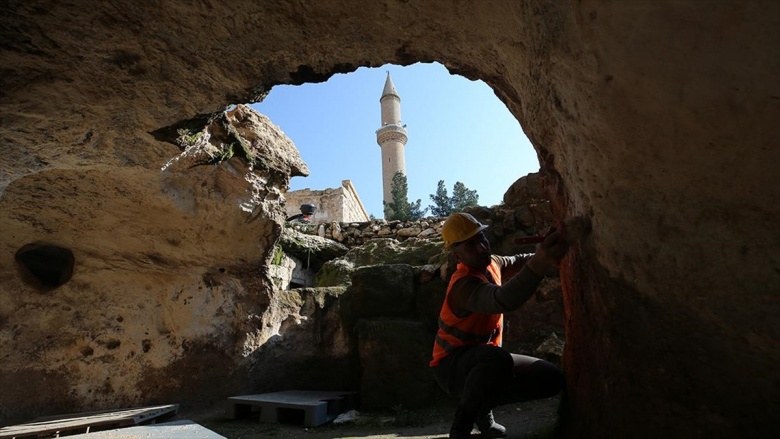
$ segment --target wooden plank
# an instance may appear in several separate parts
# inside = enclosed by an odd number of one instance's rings
[[[282,405],[311,406],[316,406],[327,400],[335,400],[352,396],[356,392],[320,391],[307,391],[292,390],[270,393],[229,397],[228,400],[236,402],[246,403],[250,404],[264,402],[274,403]]]
[[[167,439],[173,438],[182,439],[226,439],[225,437],[190,420],[178,420],[169,422],[138,426],[102,431],[86,434],[79,434],[67,437],[74,439]]]
[[[137,425],[152,421],[158,418],[173,416],[178,410],[179,404],[135,408],[98,412],[88,412],[66,415],[60,415],[37,418],[33,422],[0,428],[0,439],[11,438],[27,438],[42,437],[59,434],[84,432]]]

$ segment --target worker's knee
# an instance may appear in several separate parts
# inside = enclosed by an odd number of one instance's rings
[[[563,388],[565,384],[563,373],[556,365],[544,360],[538,360],[531,365],[530,372],[535,389],[536,397],[541,398],[551,397],[559,393]]]
[[[512,354],[502,348],[494,346],[486,346],[482,347],[483,352],[480,354],[481,362],[490,364],[499,370],[511,370],[513,366],[513,359]]]
[[[512,379],[513,373],[513,359],[511,354],[502,348],[494,346],[478,346],[476,354],[476,364],[472,371],[482,376],[483,385],[490,387],[497,386],[501,383]]]

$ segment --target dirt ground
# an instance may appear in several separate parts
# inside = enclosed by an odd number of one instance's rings
[[[414,411],[410,411],[401,409],[385,413],[369,413],[358,411],[356,418],[352,421],[338,424],[332,422],[316,428],[304,428],[301,423],[259,423],[259,415],[237,420],[230,419],[229,406],[223,408],[206,412],[192,413],[180,412],[178,417],[192,420],[229,439],[246,439],[267,438],[290,439],[294,438],[313,439],[359,438],[364,439],[446,439],[448,435],[453,407],[440,407]],[[559,397],[527,402],[499,407],[494,412],[496,421],[507,427],[507,438],[542,439],[550,439],[554,437]],[[475,438],[479,437],[476,430],[472,433]]]

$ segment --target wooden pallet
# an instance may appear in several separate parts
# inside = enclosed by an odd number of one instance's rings
[[[0,428],[0,439],[45,438],[56,438],[61,436],[98,431],[151,423],[171,417],[178,412],[179,404],[166,405],[106,411],[80,413],[36,418],[33,422]]]
[[[234,406],[233,419],[253,414],[253,409],[260,408],[260,421],[272,423],[285,422],[285,417],[300,422],[306,427],[315,427],[331,421],[340,414],[354,408],[357,397],[357,392],[317,391],[308,391],[293,390],[263,394],[238,396],[227,398]]]

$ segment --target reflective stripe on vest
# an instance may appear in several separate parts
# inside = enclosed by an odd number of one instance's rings
[[[462,264],[458,264],[457,269],[451,278],[448,287],[446,296],[438,319],[439,327],[434,344],[432,361],[429,366],[436,366],[440,360],[453,352],[456,348],[466,345],[482,344],[501,345],[503,314],[490,314],[470,313],[463,317],[459,317],[454,314],[449,306],[449,295],[454,284],[460,279],[467,276],[475,276],[486,282],[490,282],[483,273],[472,269]],[[492,260],[487,269],[491,274],[496,285],[501,285],[501,276],[499,266]]]

